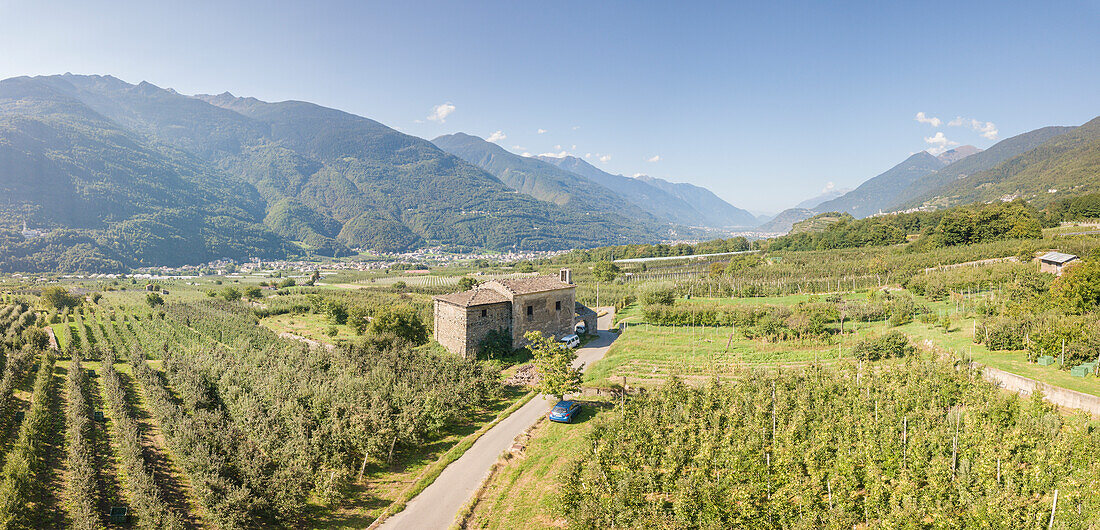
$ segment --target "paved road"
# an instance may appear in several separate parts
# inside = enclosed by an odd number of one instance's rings
[[[386,520],[379,528],[420,530],[447,529],[452,525],[459,510],[465,505],[488,474],[490,468],[502,452],[508,449],[514,438],[547,413],[554,400],[537,396],[484,434],[458,459],[447,467],[435,481],[409,502],[403,511]],[[577,351],[578,355],[574,366],[584,364],[585,369],[604,356],[617,335],[606,331],[600,331],[599,337]],[[605,330],[610,327],[611,316],[600,318],[598,327]]]

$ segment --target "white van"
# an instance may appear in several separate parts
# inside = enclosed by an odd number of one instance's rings
[[[564,345],[569,348],[577,348],[580,344],[580,340],[578,335],[575,334],[562,337],[559,341]]]

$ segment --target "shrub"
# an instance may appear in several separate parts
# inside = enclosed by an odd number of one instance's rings
[[[854,346],[853,351],[857,358],[872,361],[893,358],[902,358],[913,354],[917,351],[905,335],[898,331],[894,330],[877,337],[870,337],[862,339]]]
[[[673,304],[675,299],[675,287],[669,283],[660,283],[645,286],[640,293],[640,299],[643,304],[650,305],[655,304],[669,306]]]

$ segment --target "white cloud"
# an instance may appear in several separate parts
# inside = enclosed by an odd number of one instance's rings
[[[997,140],[999,131],[996,126],[991,122],[982,122],[973,118],[970,125],[972,129],[980,133],[984,137],[991,140]]]
[[[661,157],[658,155],[654,155],[654,156],[647,158],[646,161],[651,163],[655,163],[661,161]]]
[[[948,122],[947,126],[958,126],[971,128],[985,138],[992,140],[998,140],[999,131],[993,122],[985,121],[984,122],[976,119],[969,119],[959,116]]]
[[[596,156],[601,163],[605,163],[611,160],[612,156],[609,154],[597,154]]]
[[[526,157],[531,157],[535,156],[531,153],[526,151],[522,153],[521,156]]]
[[[643,173],[635,173],[631,176],[634,178],[638,178],[643,176],[647,176]]]
[[[498,141],[508,138],[501,130],[497,130],[488,137],[485,141],[492,142],[500,142]]]
[[[917,112],[914,119],[920,123],[924,123],[932,125],[934,127],[939,127],[942,122],[939,118],[935,117],[927,117],[924,112]]]
[[[512,148],[516,150],[525,151],[526,149],[525,147],[518,145],[513,145]]]
[[[592,153],[586,153],[584,156],[585,158],[590,159],[592,157]]]
[[[562,150],[565,148],[561,145],[559,143],[558,145],[554,145],[553,149],[554,148],[556,150]]]
[[[835,184],[833,181],[829,181],[824,187],[821,192],[822,193],[827,193],[835,189]]]
[[[434,121],[440,123],[445,123],[445,119],[456,110],[455,105],[449,102],[434,106],[432,112],[426,117],[430,121]]]
[[[577,125],[576,125],[571,128],[575,131],[581,128],[581,126]]]
[[[932,147],[926,150],[933,155],[939,155],[955,146],[959,145],[959,142],[952,141],[945,137],[942,132],[937,132],[933,137],[925,137],[924,141],[932,146]]]
[[[543,134],[547,132],[547,130],[545,129],[540,128],[538,129],[537,130],[537,134]]]
[[[538,156],[543,156],[557,158],[561,158],[572,155],[568,152],[563,150],[559,152],[552,152],[542,153]]]

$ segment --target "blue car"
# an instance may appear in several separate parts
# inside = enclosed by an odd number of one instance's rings
[[[576,417],[580,411],[581,407],[579,403],[572,401],[561,400],[551,410],[549,414],[549,419],[556,422],[571,423]]]

